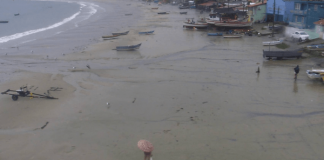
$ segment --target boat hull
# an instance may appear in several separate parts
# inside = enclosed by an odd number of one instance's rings
[[[224,34],[222,33],[207,33],[208,36],[222,36]]]
[[[306,72],[307,76],[311,79],[321,79],[322,77],[320,73],[311,71],[312,70],[306,70]]]
[[[295,50],[297,51],[264,51],[263,49],[263,57],[266,58],[275,58],[279,59],[288,58],[295,58],[299,59],[302,55],[302,52],[300,51]]]
[[[203,29],[204,27],[204,29],[208,27],[208,24],[206,23],[185,23],[184,22],[183,27],[190,28],[196,28]]]
[[[8,23],[10,21],[0,21],[0,23]]]
[[[265,46],[273,46],[278,44],[282,44],[282,42],[280,41],[270,41],[268,42],[263,42],[261,43]]]
[[[234,36],[222,36],[225,38],[241,38],[243,36],[240,35],[236,36],[232,35]]]
[[[118,33],[116,32],[111,34],[114,35],[126,35],[130,32],[128,31],[124,32],[120,32]]]
[[[117,46],[116,49],[118,51],[130,51],[138,49],[141,45],[141,42],[140,44],[128,46]]]
[[[153,31],[149,31],[147,32],[139,32],[139,34],[147,34],[145,35],[149,34],[153,34],[155,32]]]

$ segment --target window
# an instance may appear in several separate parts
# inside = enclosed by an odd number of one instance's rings
[[[317,11],[318,9],[318,5],[314,5],[314,11]]]
[[[299,22],[297,20],[299,19],[297,18],[299,17],[295,16],[295,22]]]
[[[300,10],[301,6],[301,4],[299,3],[295,3],[295,10]]]
[[[301,22],[302,23],[304,23],[304,17],[302,17]]]

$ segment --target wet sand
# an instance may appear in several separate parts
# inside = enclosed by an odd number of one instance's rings
[[[99,32],[91,32],[97,28],[94,24],[87,28],[96,42],[83,46],[82,50],[72,51],[63,56],[60,48],[54,44],[42,42],[58,49],[52,49],[49,58],[43,52],[25,53],[18,52],[8,56],[0,55],[2,65],[0,87],[1,91],[24,85],[40,87],[33,92],[44,93],[49,87],[63,87],[62,91],[51,92],[58,100],[20,98],[16,103],[7,95],[0,95],[0,159],[76,159],[80,160],[93,159],[107,159],[116,160],[143,159],[143,153],[136,146],[138,140],[146,139],[152,142],[155,148],[153,159],[195,160],[200,159],[244,160],[303,159],[322,159],[324,121],[323,100],[324,92],[322,82],[308,79],[305,71],[319,63],[318,58],[313,58],[269,61],[262,58],[262,49],[269,49],[262,46],[261,41],[269,41],[269,37],[245,36],[239,39],[225,39],[221,37],[207,37],[207,31],[182,29],[183,19],[202,16],[195,10],[187,10],[189,15],[180,15],[178,7],[169,5],[159,6],[159,10],[151,10],[156,4],[148,5],[138,1],[109,1],[122,9],[133,8],[126,11],[120,10],[118,14],[134,12],[132,16],[139,17],[137,21],[116,31],[130,30],[129,34],[114,40],[102,41],[99,36],[93,37]],[[116,45],[127,45],[143,43],[139,50],[132,52],[113,50]],[[295,82],[293,69],[298,64],[301,70]],[[154,35],[138,35],[138,31],[154,30]],[[31,43],[24,48],[35,48],[37,44]],[[171,11],[166,15],[157,15],[161,11]],[[37,46],[42,50],[46,50],[44,46]],[[117,23],[127,23],[124,19]],[[67,38],[72,38],[73,34],[68,34]],[[260,66],[260,74],[255,73]],[[49,122],[45,128],[40,128]],[[91,68],[87,68],[87,63]]]

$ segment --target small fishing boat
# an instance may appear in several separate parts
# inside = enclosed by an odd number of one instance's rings
[[[281,40],[279,41],[271,41],[263,42],[261,43],[265,46],[273,46],[278,44],[282,44],[284,42]]]
[[[156,8],[150,8],[153,9],[158,9],[158,7],[154,7]]]
[[[111,34],[113,35],[126,35],[130,32],[128,31],[124,32],[115,32]]]
[[[110,36],[102,36],[102,38],[106,40],[113,39],[118,39],[116,38],[120,35],[114,35]]]
[[[308,44],[307,49],[312,50],[324,50],[324,44],[318,44],[316,45],[309,45]]]
[[[302,55],[302,50],[285,51],[264,51],[263,49],[263,57],[266,58],[274,58],[278,59],[289,58],[295,58],[299,59]]]
[[[180,12],[180,14],[187,14],[187,12]]]
[[[147,34],[145,35],[151,34],[155,31],[154,30],[152,31],[140,32],[138,33],[141,34]]]
[[[141,43],[136,45],[122,46],[117,46],[116,49],[118,51],[126,51],[138,49],[141,45]]]
[[[202,29],[206,29],[208,27],[208,23],[196,23],[193,19],[192,17],[191,20],[192,18],[191,23],[189,18],[188,21],[189,22],[184,22],[183,25],[183,27],[188,28],[193,28]]]
[[[224,34],[222,33],[207,33],[208,36],[222,36]]]
[[[310,70],[306,70],[306,72],[307,76],[311,79],[320,79],[324,77],[324,69],[313,69],[313,68]]]
[[[21,15],[18,13],[16,14],[13,15],[16,16]]]
[[[0,21],[0,23],[8,23],[10,21]]]
[[[159,12],[156,14],[170,14],[167,12]]]
[[[241,38],[243,36],[239,35],[225,35],[222,37],[227,38]]]
[[[189,6],[182,6],[182,5],[177,8],[182,9],[189,9],[191,7]]]

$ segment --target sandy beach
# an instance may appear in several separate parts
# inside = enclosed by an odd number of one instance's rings
[[[283,60],[267,60],[262,57],[262,50],[268,50],[260,42],[271,40],[267,37],[245,36],[239,39],[226,39],[222,37],[207,37],[207,31],[184,29],[181,25],[186,18],[197,18],[204,16],[196,10],[188,10],[188,15],[181,15],[178,6],[149,4],[133,0],[99,0],[94,2],[106,10],[107,16],[95,17],[92,22],[73,30],[37,41],[23,44],[18,48],[10,48],[0,54],[1,71],[0,92],[10,89],[16,90],[25,85],[33,92],[42,94],[52,87],[59,87],[64,89],[50,92],[57,100],[20,97],[17,101],[13,101],[9,95],[0,95],[0,159],[7,160],[89,160],[100,160],[104,159],[115,160],[143,159],[143,152],[136,147],[139,139],[147,139],[154,144],[153,160],[173,159],[178,160],[276,160],[302,160],[306,159],[321,160],[324,156],[323,150],[324,114],[324,90],[322,82],[309,79],[304,71],[318,66],[323,62],[317,57]],[[142,43],[141,47],[135,51],[116,51],[114,47],[122,45],[132,45]],[[113,40],[103,40],[101,36],[129,30],[129,34]],[[298,64],[301,70],[295,82],[293,69]],[[139,35],[138,32],[154,30],[153,35]],[[161,15],[156,13],[165,11],[171,14]],[[255,73],[259,66],[260,74]],[[151,7],[160,7],[152,11]]]

